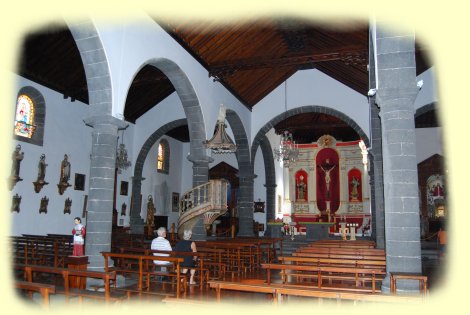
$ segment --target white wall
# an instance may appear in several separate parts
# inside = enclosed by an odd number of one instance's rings
[[[72,219],[77,216],[82,217],[84,195],[88,194],[88,185],[90,164],[91,142],[91,135],[92,129],[84,124],[83,120],[87,118],[88,106],[78,101],[72,102],[68,99],[63,99],[63,95],[21,77],[14,75],[12,79],[17,81],[18,90],[24,86],[31,86],[40,91],[44,98],[46,109],[44,136],[44,146],[39,146],[15,140],[5,153],[11,155],[17,143],[21,145],[25,157],[21,163],[20,176],[23,180],[17,183],[10,195],[19,194],[22,198],[19,213],[14,212],[10,214],[11,220],[11,230],[10,235],[55,233],[60,234],[69,234],[74,224]],[[68,154],[71,165],[71,178],[69,182],[72,186],[67,188],[63,195],[59,195],[57,186],[60,175],[60,166],[65,154]],[[40,192],[35,193],[33,183],[37,178],[37,167],[40,155],[45,153],[47,165],[45,180],[49,184],[44,186]],[[85,191],[74,190],[75,173],[85,174],[86,178],[85,185]],[[40,200],[45,196],[49,199],[48,212],[39,214]],[[63,214],[64,202],[69,197],[72,201],[71,214]],[[6,203],[11,206],[11,200]]]
[[[416,133],[416,152],[417,164],[420,163],[435,154],[438,154],[442,156],[446,156],[443,151],[444,148],[442,132],[442,128],[419,128],[415,129]]]
[[[421,74],[417,77],[417,82],[421,80],[423,81],[423,85],[416,98],[415,103],[415,108],[417,109],[425,105],[433,103],[438,102],[439,98],[438,96],[438,92],[435,75],[435,71],[434,66],[430,68]]]

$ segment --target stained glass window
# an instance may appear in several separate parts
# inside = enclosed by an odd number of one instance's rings
[[[162,143],[159,143],[158,147],[157,164],[157,170],[163,170],[164,168],[164,148]]]
[[[162,139],[158,145],[157,162],[157,172],[167,174],[169,173],[169,171],[170,147],[168,142],[166,139]]]
[[[24,94],[22,94],[18,97],[17,101],[15,119],[15,123],[14,134],[20,136],[30,138],[33,136],[34,131],[35,127],[34,122],[34,117],[35,111],[34,104],[30,97]]]

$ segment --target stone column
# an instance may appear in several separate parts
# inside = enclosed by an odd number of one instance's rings
[[[254,236],[253,227],[253,202],[254,197],[253,188],[254,179],[256,176],[252,172],[248,173],[245,168],[245,173],[239,174],[239,194],[237,202],[238,209],[239,227],[238,236]]]
[[[416,152],[416,141],[414,119],[414,103],[418,90],[416,83],[415,50],[414,34],[408,31],[394,32],[377,27],[376,41],[377,59],[377,86],[376,101],[380,108],[380,114],[382,129],[385,223],[385,246],[387,258],[387,275],[382,284],[382,292],[388,292],[390,288],[389,277],[389,272],[405,272],[422,273],[421,258],[418,186]],[[418,291],[418,283],[414,281],[400,281],[397,285],[397,290],[405,293]]]
[[[265,231],[264,235],[267,236],[271,236],[270,233],[270,228],[269,230],[266,224],[272,220],[274,222],[276,207],[275,208],[276,203],[276,189],[277,185],[275,184],[265,184],[266,190],[266,218]]]
[[[132,177],[132,198],[130,210],[130,226],[132,234],[144,234],[144,229],[145,223],[140,214],[142,208],[141,191],[142,181],[146,179],[143,177]]]
[[[101,116],[93,116],[85,120],[85,123],[93,128],[92,137],[92,147],[90,169],[88,205],[87,209],[86,230],[87,228],[85,253],[89,258],[88,270],[100,270],[104,269],[104,260],[100,252],[111,250],[112,217],[113,213],[113,200],[116,160],[116,152],[118,133],[118,129],[123,129],[128,125],[123,121],[107,115]]]
[[[206,156],[193,156],[191,155],[186,158],[193,163],[193,187],[203,184],[207,183],[209,180],[209,163],[213,161],[212,157]],[[194,240],[207,240],[207,235],[202,218],[201,216],[197,221],[193,228],[192,233]]]
[[[382,151],[382,129],[379,114],[379,110],[375,102],[375,98],[370,98],[369,103],[370,103],[371,125],[371,139],[372,149],[370,178],[371,180],[371,196],[372,214],[374,218],[373,231],[373,236],[376,240],[377,248],[385,249],[385,233],[384,210],[383,172]]]

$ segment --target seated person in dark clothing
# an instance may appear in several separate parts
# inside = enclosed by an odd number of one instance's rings
[[[195,242],[191,241],[192,231],[190,230],[184,230],[183,240],[179,241],[176,245],[174,250],[178,252],[197,252]],[[197,258],[196,256],[184,256],[184,261],[181,265],[183,274],[186,274],[189,268],[195,267],[195,262]],[[194,280],[195,269],[194,268],[190,270],[190,284],[197,284]]]

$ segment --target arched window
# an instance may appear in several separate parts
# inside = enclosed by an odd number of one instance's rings
[[[44,98],[38,90],[30,86],[22,87],[18,93],[16,105],[14,123],[14,129],[13,133],[16,140],[43,146],[43,140],[45,121],[45,103]]]
[[[20,94],[17,100],[15,117],[15,121],[14,134],[22,137],[31,138],[35,130],[34,119],[35,111],[35,107],[33,102],[30,97],[24,94]]]
[[[168,174],[169,172],[169,159],[170,153],[168,140],[162,139],[158,145],[157,160],[157,170],[158,172]]]

